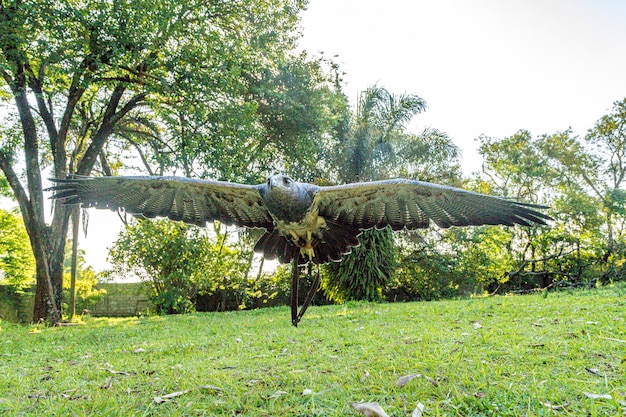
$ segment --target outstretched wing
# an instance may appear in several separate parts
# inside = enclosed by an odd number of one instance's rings
[[[77,176],[67,179],[59,179],[53,180],[56,184],[48,190],[54,191],[53,199],[61,200],[66,205],[79,203],[84,207],[116,210],[121,207],[130,213],[147,217],[166,217],[177,221],[204,226],[209,222],[217,220],[226,224],[256,228],[273,229],[272,220],[259,191],[262,185],[254,186],[227,182],[202,180],[168,176],[157,177],[153,176],[83,177]]]
[[[427,228],[431,220],[440,227],[479,225],[510,225],[519,224],[527,226],[545,223],[550,217],[536,210],[548,207],[523,203],[451,187],[424,182],[401,179],[374,182],[350,184],[320,188],[314,199],[313,206],[317,208],[321,216],[345,225],[361,229],[390,226],[393,230]]]

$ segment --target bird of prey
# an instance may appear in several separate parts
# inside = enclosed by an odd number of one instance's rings
[[[67,204],[80,204],[84,207],[117,210],[122,208],[129,213],[149,218],[163,217],[200,226],[217,220],[227,225],[252,228],[264,228],[266,232],[255,245],[255,251],[262,253],[266,259],[277,259],[283,263],[293,262],[292,285],[292,325],[297,325],[317,289],[318,282],[314,283],[300,312],[297,311],[298,265],[307,262],[318,264],[339,260],[359,243],[359,234],[368,229],[390,227],[394,230],[427,228],[432,222],[440,227],[480,225],[545,225],[551,218],[538,210],[547,208],[539,205],[529,204],[436,184],[406,179],[396,179],[331,186],[321,186],[297,182],[285,175],[271,175],[266,183],[255,185],[167,176],[70,177],[66,179],[54,179],[53,198]]]

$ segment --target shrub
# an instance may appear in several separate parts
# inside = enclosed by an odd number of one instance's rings
[[[352,253],[348,255],[339,263],[332,263],[325,266],[326,273],[322,276],[322,289],[327,298],[336,302],[341,302],[351,300],[362,300],[377,301],[382,299],[382,291],[390,282],[397,265],[397,251],[392,230],[388,228],[380,230],[373,229],[364,232],[360,237],[360,246],[353,248]]]

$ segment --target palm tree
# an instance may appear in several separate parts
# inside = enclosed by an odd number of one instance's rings
[[[426,109],[426,102],[421,98],[415,95],[395,95],[390,93],[382,87],[374,86],[364,91],[358,101],[357,110],[351,133],[347,142],[343,165],[343,181],[348,182],[383,179],[379,168],[395,156],[394,143],[398,136],[402,135],[406,124],[417,114]]]
[[[348,139],[343,149],[342,168],[339,175],[344,182],[353,182],[384,179],[393,172],[391,167],[395,166],[396,143],[406,141],[405,126],[412,118],[426,108],[426,101],[415,95],[394,95],[382,87],[374,86],[364,91],[358,101],[357,110]],[[392,231],[388,229],[366,231],[360,236],[361,246],[357,248],[339,264],[327,265],[328,278],[322,284],[325,293],[334,300],[357,299],[378,299],[381,295],[381,289],[390,279],[396,266],[395,256],[396,250]]]

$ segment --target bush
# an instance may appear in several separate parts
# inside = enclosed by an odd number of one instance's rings
[[[12,286],[17,289],[23,288],[34,282],[35,262],[30,245],[28,236],[22,219],[20,215],[14,212],[10,212],[0,209],[0,284],[7,284]]]
[[[110,259],[116,271],[121,275],[134,274],[142,280],[150,283],[152,288],[151,301],[157,313],[181,313],[193,311],[193,305],[189,302],[197,292],[200,279],[206,274],[205,266],[208,253],[206,240],[200,235],[199,229],[190,227],[182,223],[177,223],[164,220],[139,220],[122,231],[109,252]]]
[[[396,272],[394,279],[384,291],[385,298],[389,301],[407,301],[430,300],[455,297],[459,295],[459,286],[458,282],[461,278],[456,270],[452,259],[437,253],[421,253],[419,257],[405,258]]]
[[[241,298],[240,292],[245,290],[245,282],[251,259],[250,250],[236,249],[226,245],[227,233],[222,233],[220,224],[214,223],[215,236],[210,236],[207,230],[177,222],[166,220],[139,220],[122,231],[110,251],[110,259],[117,273],[124,275],[131,273],[150,284],[152,289],[151,300],[155,312],[169,314],[195,311],[194,301],[200,296],[212,296],[216,299],[221,299],[218,309],[230,309],[231,303],[230,299],[236,300]]]
[[[348,255],[339,263],[326,264],[321,287],[326,297],[335,302],[340,302],[352,300],[359,300],[378,301],[382,299],[382,291],[391,281],[394,272],[397,266],[397,251],[392,230],[388,228],[380,230],[373,229],[363,232],[360,237],[360,246],[353,248],[352,253]]]
[[[254,309],[266,307],[275,307],[289,304],[291,300],[291,265],[281,265],[272,273],[264,273],[257,277],[251,277],[235,285],[226,285],[211,293],[199,294],[194,300],[197,311],[219,311],[243,309]],[[316,271],[312,269],[300,273],[299,290],[299,305],[303,303],[307,293],[313,282]],[[318,292],[313,300],[312,305],[322,305],[331,303],[322,292]]]

